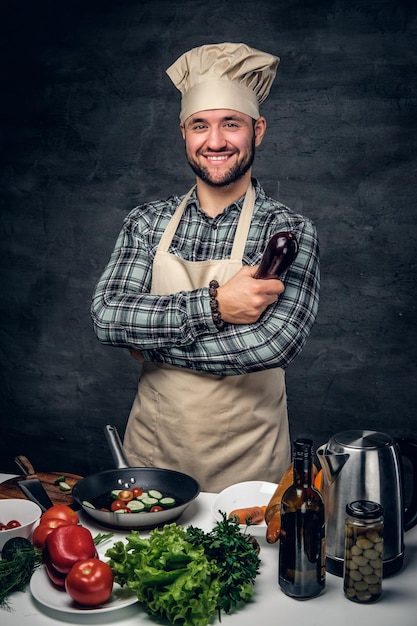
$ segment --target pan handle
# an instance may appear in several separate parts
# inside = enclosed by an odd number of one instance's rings
[[[117,428],[113,425],[106,425],[104,431],[105,429],[105,434],[110,447],[110,450],[117,468],[126,468],[130,467],[123,450],[122,444]]]

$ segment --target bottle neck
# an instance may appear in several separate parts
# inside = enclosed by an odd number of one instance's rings
[[[295,457],[293,463],[294,481],[294,485],[298,487],[310,487],[312,484],[312,459],[310,455],[308,458],[299,458]]]

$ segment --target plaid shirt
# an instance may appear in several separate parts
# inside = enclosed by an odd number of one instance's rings
[[[136,207],[126,217],[109,262],[96,287],[93,297],[91,312],[97,338],[104,344],[140,350],[146,360],[217,374],[233,375],[286,366],[302,349],[316,317],[319,297],[319,246],[315,227],[309,219],[295,213],[277,201],[267,196],[257,181],[253,180],[256,192],[256,201],[243,259],[243,265],[258,265],[267,243],[274,233],[285,230],[294,232],[299,242],[298,256],[284,277],[285,291],[274,304],[269,306],[256,323],[235,325],[227,324],[220,332],[213,323],[209,301],[208,286],[188,292],[183,291],[169,295],[150,295],[150,291],[153,261],[159,241],[182,198],[174,197]],[[221,214],[212,219],[200,209],[194,192],[190,198],[168,252],[190,261],[225,259],[230,256],[236,228],[243,202],[243,198],[227,207]]]

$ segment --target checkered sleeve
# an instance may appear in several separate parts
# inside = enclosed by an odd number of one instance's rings
[[[274,305],[270,306],[256,323],[248,325],[226,325],[224,330],[202,334],[189,346],[173,346],[168,350],[152,350],[147,353],[148,359],[206,372],[228,375],[240,374],[277,367],[286,367],[302,350],[317,315],[320,283],[319,258],[319,245],[316,230],[313,224],[307,220],[299,233],[299,254],[284,278],[285,291]]]
[[[189,292],[179,292],[172,295],[153,295],[149,293],[152,271],[153,252],[149,250],[144,240],[125,227],[120,234],[109,262],[94,291],[91,308],[91,313],[96,336],[102,343],[114,346],[137,349],[143,352],[176,346],[192,345],[201,334],[213,332],[214,326],[209,305],[208,289],[201,289]]]
[[[293,213],[266,196],[259,187],[258,210],[252,223],[245,251],[244,264],[257,265],[269,236],[281,229],[292,230],[296,234],[299,245],[298,255],[283,279],[285,291],[274,304],[269,306],[256,323],[237,325],[227,324],[220,332],[213,323],[210,306],[208,287],[165,295],[150,295],[153,261],[158,242],[175,208],[165,201],[144,206],[127,217],[108,264],[99,280],[93,295],[91,310],[95,333],[101,342],[108,345],[140,350],[146,360],[217,374],[233,375],[288,365],[303,348],[317,314],[320,282],[319,265],[319,244],[314,224],[309,220]],[[195,213],[191,216],[184,217],[176,235],[176,249],[187,252],[186,258],[191,261],[204,259],[208,249],[219,258],[227,258],[233,242],[234,229],[228,227],[222,239],[217,238],[210,242],[207,233],[216,231],[210,228],[202,229],[203,218]]]

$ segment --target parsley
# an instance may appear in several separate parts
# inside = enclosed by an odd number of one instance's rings
[[[206,533],[200,529],[190,526],[186,532],[186,539],[192,544],[202,546],[207,557],[216,562],[220,584],[220,590],[217,607],[220,619],[221,610],[228,614],[240,603],[249,601],[253,597],[255,577],[259,574],[260,560],[256,548],[251,541],[250,536],[241,533],[238,523],[226,518],[226,513],[222,513],[223,519],[217,523],[210,532]]]
[[[253,595],[255,577],[259,572],[260,558],[250,536],[241,533],[239,525],[222,514],[223,520],[217,523],[209,534],[191,525],[187,530],[173,523],[151,531],[149,538],[142,538],[137,531],[131,531],[124,542],[119,541],[106,551],[109,565],[113,571],[116,582],[133,590],[147,613],[159,619],[166,619],[173,624],[184,626],[207,626],[212,620],[213,615],[217,613],[220,621],[222,611],[229,613],[241,603],[250,601]]]

